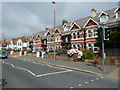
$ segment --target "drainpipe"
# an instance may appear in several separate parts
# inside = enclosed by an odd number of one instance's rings
[[[85,28],[83,28],[84,32],[84,49],[86,49],[86,32]]]

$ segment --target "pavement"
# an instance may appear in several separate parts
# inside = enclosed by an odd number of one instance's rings
[[[78,62],[73,62],[62,60],[55,60],[38,57],[26,56],[13,56],[11,57],[16,57],[22,59],[22,58],[27,60],[34,61],[34,62],[46,64],[59,67],[70,69],[84,72],[94,74],[100,76],[105,76],[116,79],[120,79],[119,78],[118,72],[120,71],[120,68],[116,67],[118,66],[105,66],[104,69],[102,65],[96,65],[96,66],[90,63]]]

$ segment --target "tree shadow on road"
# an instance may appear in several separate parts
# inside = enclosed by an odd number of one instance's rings
[[[98,64],[90,63],[89,63],[85,65],[95,67],[102,71],[104,71]]]

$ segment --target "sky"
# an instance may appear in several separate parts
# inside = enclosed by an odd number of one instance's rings
[[[0,23],[2,23],[2,28],[0,25],[0,29],[3,34],[3,37],[9,40],[12,38],[16,38],[22,36],[30,36],[33,34],[45,29],[46,28],[52,28],[54,25],[54,15],[53,11],[54,9],[54,5],[50,2],[2,2],[2,11],[0,15],[2,15],[2,19]],[[93,7],[97,12],[99,12],[107,10],[114,8],[118,6],[118,3],[116,2],[56,2],[56,25],[61,25],[63,19],[67,20],[69,22],[82,18],[83,18],[90,15],[90,12]],[[1,2],[0,4],[1,6]]]

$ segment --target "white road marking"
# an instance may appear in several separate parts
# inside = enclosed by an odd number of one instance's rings
[[[32,59],[28,59],[26,60],[30,60]]]
[[[48,65],[46,66],[52,67],[54,66]]]
[[[24,68],[16,67],[12,64],[11,63],[7,63],[3,62],[6,64],[8,64],[15,68],[16,68],[27,71],[34,76],[36,76],[33,72],[29,70]]]
[[[96,80],[99,80],[97,77]]]
[[[78,86],[83,86],[80,84],[78,84]]]
[[[89,82],[84,82],[87,84]]]
[[[11,65],[13,68],[16,68],[27,71],[28,72],[34,76],[36,77],[40,77],[45,76],[57,74],[69,72],[73,71],[74,70],[69,70],[57,72],[49,73],[37,75],[31,71],[27,69],[19,67],[15,67],[14,65],[10,63],[5,63],[3,60],[3,63]]]
[[[52,68],[55,68],[63,70],[69,70],[71,69],[62,68],[53,66],[48,64],[39,63],[32,61],[34,62],[30,61],[27,61],[32,59],[24,58],[26,59],[22,59],[24,60],[22,61],[31,62],[35,64],[45,65]],[[46,62],[45,61],[45,63],[46,63]]]
[[[75,87],[70,87],[72,89]]]
[[[18,56],[10,56],[13,57],[20,57]]]
[[[95,80],[90,80],[93,82]]]
[[[35,62],[32,63],[36,64],[45,65],[40,63]]]
[[[50,75],[59,74],[67,72],[71,72],[73,70],[69,70],[67,71],[63,71],[50,73],[38,75],[36,75],[36,77],[40,77]]]

